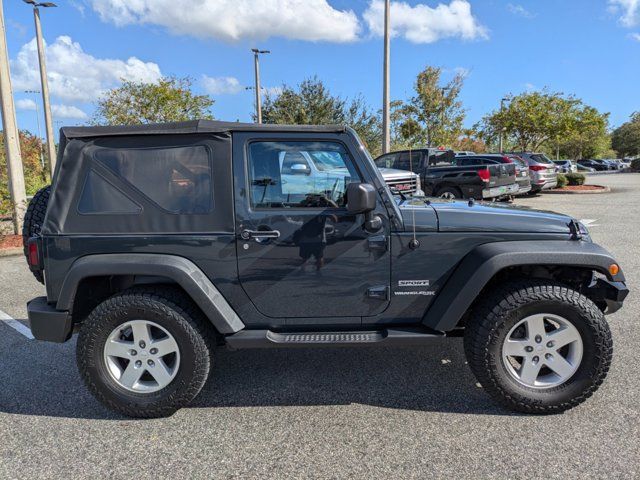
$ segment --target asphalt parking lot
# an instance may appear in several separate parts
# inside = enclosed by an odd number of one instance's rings
[[[430,346],[407,349],[331,349],[327,350],[219,351],[213,377],[192,407],[182,410],[169,419],[139,421],[114,416],[90,396],[82,384],[75,366],[75,340],[62,345],[35,342],[0,320],[0,478],[266,478],[640,478],[640,376],[638,370],[640,335],[640,235],[640,173],[591,177],[590,182],[611,186],[611,195],[546,195],[518,200],[519,204],[566,213],[590,221],[593,239],[610,250],[621,263],[632,291],[622,311],[610,317],[615,345],[615,357],[608,379],[598,393],[583,405],[562,415],[541,417],[513,414],[495,406],[477,385],[465,362],[460,340],[447,340]],[[26,300],[43,293],[43,287],[33,280],[21,257],[0,258],[0,309],[15,319],[24,320]]]

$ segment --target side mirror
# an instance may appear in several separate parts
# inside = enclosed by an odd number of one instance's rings
[[[377,193],[375,188],[371,184],[363,183],[352,183],[347,186],[347,209],[350,214],[365,214],[365,220],[364,228],[368,231],[373,232],[380,230],[383,224],[382,220],[379,216],[372,213],[375,210],[377,201]]]
[[[297,175],[308,175],[310,174],[310,170],[307,166],[307,165],[299,163],[300,164],[294,164],[290,166],[290,170],[292,174]]]
[[[367,213],[373,211],[376,206],[377,194],[375,189],[372,185],[365,183],[350,183],[347,187],[347,208],[349,213],[354,214]]]

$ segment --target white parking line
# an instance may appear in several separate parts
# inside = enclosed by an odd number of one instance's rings
[[[583,219],[581,220],[580,220],[587,228],[601,226],[596,222],[599,220],[595,219]]]
[[[29,339],[34,339],[34,338],[29,328],[20,322],[14,319],[10,316],[1,310],[0,311],[0,321],[4,323],[12,328],[21,334]]]

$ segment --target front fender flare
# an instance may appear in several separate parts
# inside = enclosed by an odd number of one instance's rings
[[[239,317],[219,291],[197,265],[185,258],[173,255],[159,254],[144,254],[109,254],[89,255],[76,260],[72,265],[63,282],[57,302],[56,309],[62,311],[72,311],[74,300],[78,286],[83,279],[91,277],[115,275],[144,275],[165,277],[174,281],[183,288],[221,334],[231,334],[242,330],[245,326]]]
[[[424,315],[422,323],[432,329],[445,332],[454,329],[482,290],[495,275],[505,268],[530,265],[558,265],[588,268],[603,274],[610,280],[617,282],[625,282],[622,270],[615,276],[610,275],[609,266],[615,262],[611,254],[601,247],[593,243],[578,241],[540,240],[542,241],[518,241],[487,243],[477,247],[464,257],[441,288],[439,293]]]

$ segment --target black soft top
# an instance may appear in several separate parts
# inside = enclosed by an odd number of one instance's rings
[[[314,126],[260,124],[206,120],[195,120],[193,121],[127,126],[64,127],[61,129],[62,137],[69,139],[114,136],[145,135],[195,134],[202,133],[229,133],[235,131],[293,132],[341,133],[345,131],[346,127],[339,125]]]

